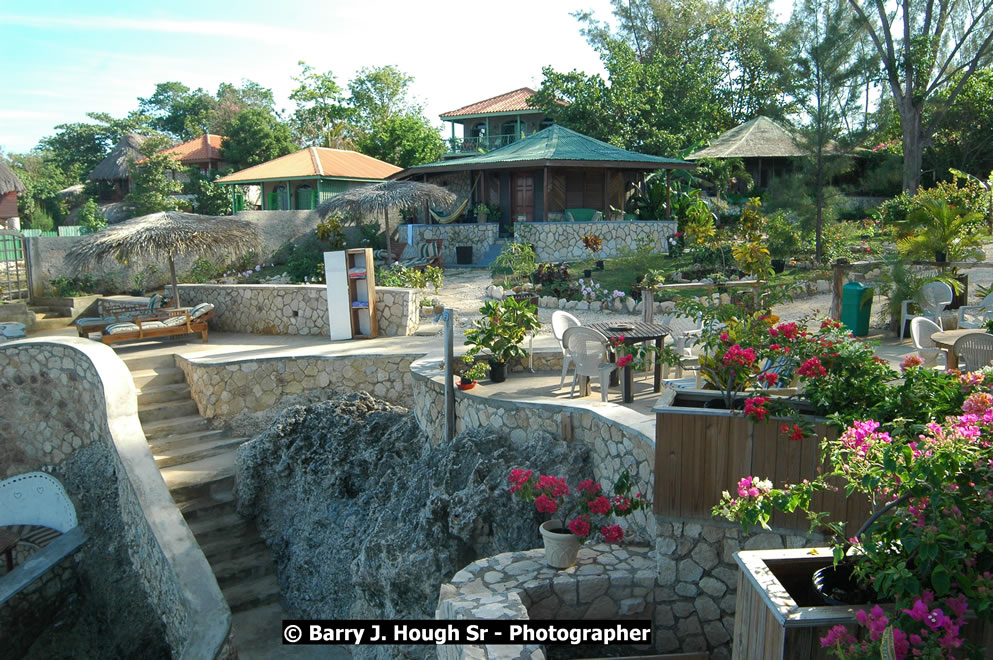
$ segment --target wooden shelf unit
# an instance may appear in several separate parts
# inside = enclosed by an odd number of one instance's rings
[[[371,248],[346,249],[346,271],[352,335],[353,339],[366,339],[378,337],[378,322],[376,312],[376,293],[373,252]]]

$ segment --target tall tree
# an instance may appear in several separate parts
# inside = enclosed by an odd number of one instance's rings
[[[936,178],[944,178],[951,167],[984,179],[993,169],[993,69],[986,68],[976,72],[963,88],[953,103],[948,105],[948,111],[941,126],[937,130],[924,156],[925,169],[933,170]],[[947,88],[939,96],[943,101]]]
[[[86,114],[94,123],[82,122],[56,125],[56,134],[40,139],[37,149],[47,161],[62,169],[73,183],[81,183],[88,173],[99,163],[124,135],[133,132],[144,134],[153,133],[148,124],[149,120],[148,116],[141,113],[132,112],[125,118],[117,119],[106,113],[92,112]]]
[[[412,105],[408,98],[410,86],[415,79],[392,64],[386,66],[360,69],[348,85],[350,93],[349,103],[355,110],[354,124],[361,131],[371,131],[376,124],[387,120],[397,115],[420,111],[420,108]]]
[[[141,150],[145,157],[140,163],[132,163],[132,182],[131,191],[125,200],[132,205],[133,217],[140,216],[162,211],[178,210],[184,206],[184,202],[174,195],[181,193],[183,187],[176,177],[176,173],[182,170],[182,165],[172,155],[156,152],[168,144],[166,140],[152,138],[143,143]]]
[[[215,96],[216,101],[208,116],[208,126],[211,133],[222,135],[226,134],[227,127],[236,115],[243,110],[250,108],[258,108],[279,116],[274,107],[275,102],[272,90],[250,80],[244,79],[241,88],[229,83],[220,83]]]
[[[890,11],[882,0],[847,0],[850,6],[868,31],[882,64],[894,103],[900,115],[903,146],[903,185],[906,192],[915,193],[919,185],[923,152],[952,104],[978,68],[987,64],[993,56],[993,0],[895,0],[895,11]],[[947,95],[939,98],[938,91],[949,87]],[[933,111],[924,117],[930,107]]]
[[[238,170],[268,161],[295,151],[297,147],[292,138],[291,129],[270,112],[259,108],[249,108],[238,113],[231,121],[221,146],[221,155],[234,169]]]
[[[377,122],[371,131],[361,136],[357,145],[362,153],[396,165],[405,168],[439,160],[444,152],[444,143],[437,130],[424,115],[413,113],[407,113],[390,116]]]
[[[297,108],[293,116],[293,125],[300,142],[309,145],[329,147],[347,147],[346,126],[351,114],[350,110],[344,106],[343,91],[336,81],[333,72],[317,73],[314,68],[300,60],[301,73],[293,78],[299,85],[290,93],[290,99],[296,102]]]
[[[138,98],[140,111],[152,117],[152,127],[181,141],[185,141],[203,134],[208,131],[210,114],[216,104],[214,98],[207,92],[200,88],[192,90],[180,82],[172,81],[157,84],[155,91],[149,98]]]

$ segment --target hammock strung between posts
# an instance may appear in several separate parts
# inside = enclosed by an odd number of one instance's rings
[[[469,205],[469,198],[467,197],[453,212],[448,215],[441,215],[432,209],[429,209],[431,217],[437,222],[443,224],[447,224],[452,222],[463,214]]]

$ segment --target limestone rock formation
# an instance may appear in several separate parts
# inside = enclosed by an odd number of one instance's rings
[[[238,510],[254,517],[276,560],[285,603],[294,613],[309,618],[433,618],[440,584],[475,559],[512,550],[540,547],[536,516],[528,505],[512,499],[507,490],[507,475],[513,466],[575,478],[590,473],[588,452],[579,444],[567,444],[539,432],[520,444],[495,433],[477,431],[462,433],[449,444],[432,445],[406,410],[357,392],[316,405],[287,408],[266,431],[238,449]]]

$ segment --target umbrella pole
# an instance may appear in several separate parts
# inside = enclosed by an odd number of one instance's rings
[[[385,234],[386,232],[386,246],[390,261],[393,259],[392,252],[390,232],[389,225],[388,213],[388,209],[384,208]]]
[[[170,255],[169,260],[169,264],[173,293],[175,300],[174,308],[180,308],[180,303],[177,279],[175,267],[173,258]]]

